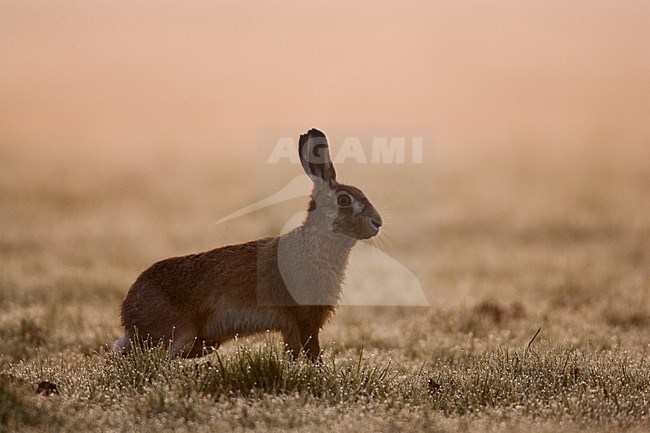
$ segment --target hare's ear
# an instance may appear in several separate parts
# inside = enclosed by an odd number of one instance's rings
[[[330,157],[327,139],[323,133],[316,129],[310,129],[307,133],[300,136],[299,145],[299,153],[301,163],[305,171],[314,182],[320,181],[324,181],[328,183],[336,180],[336,173]]]

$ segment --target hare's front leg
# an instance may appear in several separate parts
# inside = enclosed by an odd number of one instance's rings
[[[306,335],[301,335],[302,339],[301,345],[308,359],[313,362],[321,362],[321,350],[319,342],[318,330],[312,332],[308,332],[304,334]]]
[[[320,355],[321,351],[319,342],[318,329],[302,328],[295,326],[286,329],[282,332],[286,348],[296,360],[302,350],[308,359],[313,362],[320,361]]]
[[[290,353],[292,358],[295,359],[298,357],[302,349],[299,328],[295,324],[282,330],[283,340],[284,338],[285,349]]]

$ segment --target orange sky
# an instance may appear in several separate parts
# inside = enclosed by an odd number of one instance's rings
[[[425,1],[419,2],[353,1],[159,1],[121,0],[91,1],[15,0],[0,2],[0,146],[82,147],[167,146],[194,144],[241,145],[254,144],[259,128],[304,128],[315,126],[425,128],[434,130],[439,145],[475,145],[522,142],[581,146],[606,143],[648,145],[650,132],[650,6],[649,1]]]

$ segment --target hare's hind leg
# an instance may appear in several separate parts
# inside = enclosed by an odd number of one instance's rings
[[[197,339],[194,344],[189,351],[182,350],[179,355],[184,358],[195,358],[204,356],[209,354],[217,350],[221,343],[220,341],[208,340]]]
[[[215,344],[203,344],[191,337],[181,339],[174,339],[170,341],[168,347],[174,356],[194,357],[201,356],[208,353],[213,346],[218,346],[218,342]],[[156,344],[152,338],[142,340],[136,335],[135,337],[126,333],[113,343],[113,353],[125,355],[131,352],[132,346],[134,342],[142,348],[153,348]],[[163,344],[164,339],[160,339],[158,344]]]

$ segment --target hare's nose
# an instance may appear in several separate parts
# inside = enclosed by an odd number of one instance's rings
[[[372,224],[374,228],[378,230],[383,224],[381,218],[372,218],[371,220],[371,224]]]

